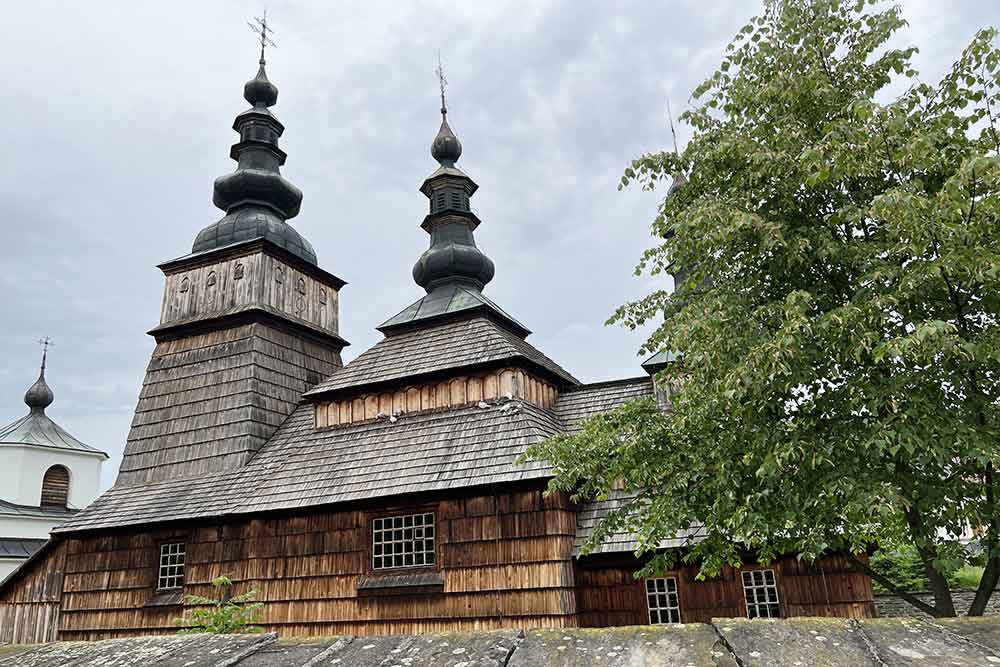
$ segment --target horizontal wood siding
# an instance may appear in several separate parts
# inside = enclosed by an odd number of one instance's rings
[[[265,606],[262,626],[283,635],[394,634],[483,630],[507,627],[565,627],[575,625],[576,603],[574,572],[570,556],[575,530],[575,513],[564,495],[543,496],[539,489],[380,509],[377,515],[433,510],[437,526],[437,550],[444,591],[413,593],[401,588],[373,596],[358,595],[357,585],[360,578],[380,575],[370,567],[370,521],[375,514],[367,511],[318,512],[309,516],[246,520],[217,526],[192,526],[187,529],[69,540],[59,638],[71,640],[176,632],[173,619],[181,615],[182,607],[148,607],[154,596],[157,544],[181,538],[187,542],[185,594],[212,596],[211,579],[225,574],[234,580],[236,594],[253,588]],[[393,573],[424,571],[413,569]]]
[[[869,618],[875,615],[870,578],[853,572],[843,556],[832,555],[809,564],[792,557],[779,559],[767,567],[775,571],[782,616],[828,616],[854,618]],[[605,627],[623,625],[645,624],[649,622],[644,583],[635,579],[634,574],[641,566],[636,562],[607,566],[584,563],[576,565],[578,620],[582,627]],[[664,575],[677,578],[682,622],[708,622],[713,618],[746,617],[741,571],[727,566],[718,577],[700,581],[696,579],[698,568],[691,566],[683,566]],[[763,566],[745,565],[742,570],[763,569]]]
[[[66,543],[59,543],[47,554],[32,563],[25,565],[26,571],[5,588],[0,600],[0,644],[9,643],[29,644],[55,641],[60,614],[60,600],[62,595],[66,554]]]
[[[408,385],[395,390],[378,393],[365,393],[332,401],[318,402],[315,407],[315,424],[317,428],[337,427],[374,419],[380,414],[384,417],[433,411],[513,397],[550,410],[559,393],[554,385],[520,369],[508,368],[488,372],[450,378],[439,382]]]

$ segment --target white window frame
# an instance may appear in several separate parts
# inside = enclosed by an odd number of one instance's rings
[[[651,578],[645,579],[645,592],[650,625],[682,623],[677,577],[671,576],[667,577]],[[665,616],[667,620],[663,620]]]
[[[160,544],[157,583],[157,590],[170,590],[183,588],[185,577],[185,563],[186,545],[182,542],[170,542]]]
[[[420,512],[409,514],[378,517],[372,520],[372,571],[415,568],[436,567],[436,529],[435,514],[431,512]]]
[[[756,618],[781,618],[780,599],[777,584],[777,576],[773,569],[741,570],[741,581],[744,594],[747,617],[751,619]]]

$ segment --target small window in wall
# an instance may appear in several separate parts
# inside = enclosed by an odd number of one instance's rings
[[[70,478],[68,469],[61,465],[54,465],[47,470],[43,477],[41,492],[41,506],[49,508],[67,508]]]
[[[157,590],[182,588],[184,584],[185,543],[165,543],[160,545],[160,555],[157,584]]]
[[[679,600],[677,589],[677,580],[673,577],[656,578],[646,579],[646,592],[650,624],[681,623]]]
[[[395,568],[431,566],[435,564],[435,525],[433,512],[417,514],[377,518],[372,521],[372,564],[374,570]]]
[[[743,584],[748,618],[780,618],[780,607],[774,570],[768,569],[766,570],[742,571]]]

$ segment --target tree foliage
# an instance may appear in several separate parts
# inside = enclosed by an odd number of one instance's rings
[[[232,596],[233,581],[224,575],[212,580],[212,585],[220,594],[219,600],[195,595],[185,596],[185,604],[200,607],[193,610],[186,617],[175,619],[174,624],[182,627],[177,634],[240,634],[261,632],[261,628],[252,624],[258,622],[263,603],[253,601],[257,592],[252,589],[238,596]]]
[[[674,174],[687,173],[687,184],[663,199],[651,231],[663,241],[645,253],[635,273],[676,274],[676,284],[621,307],[609,321],[631,327],[663,320],[641,352],[674,351],[683,359],[657,379],[673,389],[669,414],[662,414],[650,399],[590,420],[578,436],[557,437],[530,450],[529,456],[550,461],[558,474],[552,485],[588,497],[607,497],[619,485],[631,500],[596,532],[594,544],[611,530],[628,529],[638,534],[644,552],[654,551],[660,539],[699,523],[704,538],[686,552],[707,576],[740,561],[747,548],[765,561],[783,552],[814,558],[835,548],[862,555],[873,545],[913,545],[935,595],[933,615],[955,614],[945,574],[960,565],[961,551],[954,538],[971,526],[980,530],[990,558],[971,614],[981,613],[1000,573],[997,482],[1000,382],[1000,102],[1000,52],[995,29],[980,30],[939,83],[922,82],[911,63],[916,48],[894,48],[894,34],[906,24],[899,9],[870,0],[772,0],[735,36],[718,68],[693,94],[691,106],[681,117],[694,131],[684,151],[645,154],[626,169],[621,186],[662,187]],[[663,568],[673,556],[656,557],[647,569]]]

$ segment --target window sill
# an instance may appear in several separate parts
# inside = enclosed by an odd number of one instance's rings
[[[183,605],[183,588],[171,589],[158,591],[143,605],[146,607],[156,607],[179,606]]]
[[[419,573],[397,574],[375,574],[359,577],[357,584],[357,597],[407,596],[412,595],[430,595],[443,593],[444,583],[443,576],[437,571]]]

